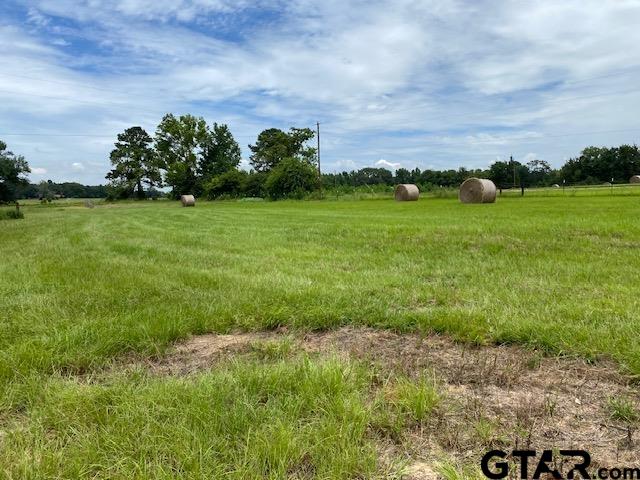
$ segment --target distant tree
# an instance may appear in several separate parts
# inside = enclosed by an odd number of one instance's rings
[[[618,147],[611,148],[591,146],[583,149],[579,157],[570,159],[564,164],[560,171],[561,176],[570,183],[597,183],[612,180],[626,182],[630,176],[640,171],[640,151],[637,145],[623,145]]]
[[[395,183],[403,184],[404,183],[413,183],[412,178],[411,172],[408,170],[404,168],[398,168],[395,173]]]
[[[50,180],[41,180],[38,185],[38,196],[41,200],[45,200],[50,202],[54,197],[55,193],[55,184]]]
[[[356,185],[371,185],[380,184],[393,185],[393,173],[385,168],[381,168],[365,167],[355,172],[355,179]]]
[[[615,161],[610,175],[617,181],[627,182],[630,177],[640,173],[640,148],[636,145],[621,145],[614,150],[616,150]]]
[[[254,169],[259,172],[268,172],[286,158],[294,158],[305,161],[311,164],[315,164],[316,153],[316,149],[305,144],[315,136],[314,132],[308,128],[291,128],[288,133],[276,128],[271,128],[261,132],[258,137],[255,145],[248,145],[251,152],[250,162]]]
[[[16,155],[12,152],[7,150],[7,146],[5,142],[0,141],[0,202],[5,202],[14,201],[19,187],[23,187],[28,185],[28,181],[25,175],[31,172],[28,163],[23,156]]]
[[[162,166],[166,171],[166,183],[174,189],[172,193],[175,199],[184,194],[200,195],[201,191],[198,172],[201,160],[210,142],[209,132],[204,118],[197,118],[191,115],[184,115],[177,118],[172,114],[166,114],[156,129],[155,147]]]
[[[516,171],[516,177],[517,177],[517,169],[521,164],[516,161],[507,162],[501,161],[495,161],[490,167],[488,173],[489,179],[493,181],[499,189],[519,185],[518,178],[514,179],[514,168]]]
[[[117,141],[110,155],[111,164],[115,167],[105,176],[112,184],[121,188],[128,196],[134,193],[139,198],[145,198],[143,183],[150,187],[161,186],[162,180],[159,161],[151,145],[153,140],[144,129],[138,126],[133,126],[117,136]]]
[[[536,159],[536,160],[529,161],[526,165],[528,169],[528,174],[529,184],[537,186],[548,185],[552,184],[551,177],[553,170],[548,162],[541,160]]]
[[[318,187],[318,178],[316,169],[307,161],[297,158],[290,157],[281,160],[270,172],[266,180],[265,185],[266,192],[272,199],[287,198],[301,198],[307,193]]]
[[[241,157],[241,151],[239,146],[229,129],[227,125],[214,123],[212,128],[205,141],[201,159],[198,166],[198,172],[205,183],[213,177],[236,169],[240,163]]]

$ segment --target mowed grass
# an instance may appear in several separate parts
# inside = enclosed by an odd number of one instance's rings
[[[204,202],[186,209],[173,202],[126,203],[88,209],[78,206],[25,208],[25,220],[0,222],[0,472],[9,478],[52,477],[175,478],[320,476],[326,478],[369,477],[380,471],[368,433],[380,415],[367,400],[372,371],[343,362],[284,360],[268,365],[244,363],[183,379],[149,377],[143,372],[92,382],[79,378],[132,352],[139,356],[159,355],[173,342],[191,334],[279,328],[325,329],[353,323],[403,331],[440,331],[471,342],[518,342],[550,352],[588,357],[611,356],[629,373],[640,375],[640,280],[637,253],[640,246],[639,195],[543,198],[502,198],[494,205],[463,205],[454,199],[427,199],[406,204],[390,200],[298,202]],[[438,394],[429,391],[396,404],[417,417],[427,417]],[[399,383],[398,391],[420,391],[422,384]]]
[[[558,352],[586,355],[610,354],[634,373],[640,373],[640,347],[637,337],[640,325],[640,271],[636,254],[640,245],[640,198],[635,197],[502,199],[494,205],[463,205],[454,200],[426,200],[408,204],[384,200],[349,202],[200,203],[196,208],[185,209],[172,202],[135,203],[94,208],[35,209],[26,213],[26,219],[1,224],[0,305],[0,374],[3,379],[35,371],[80,371],[100,365],[119,354],[132,351],[148,355],[162,351],[167,344],[188,334],[236,329],[259,330],[283,326],[323,329],[345,324],[361,324],[405,330],[421,329],[443,331],[473,341],[522,342]]]

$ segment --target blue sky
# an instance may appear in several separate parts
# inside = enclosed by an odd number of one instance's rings
[[[103,183],[115,135],[131,125],[140,125],[153,133],[164,112],[201,114],[208,122],[227,123],[242,147],[245,166],[249,154],[247,146],[263,128],[321,125],[323,170],[334,171],[372,166],[433,168],[482,167],[510,155],[522,161],[539,158],[558,166],[586,146],[637,143],[640,136],[640,55],[640,2],[625,0],[508,1],[500,2],[437,0],[341,1],[109,0],[5,0],[0,5],[0,136],[14,152],[24,154],[33,168],[32,179],[74,180],[90,184]]]

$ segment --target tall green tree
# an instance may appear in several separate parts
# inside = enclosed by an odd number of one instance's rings
[[[18,188],[24,186],[28,185],[28,181],[25,175],[31,172],[28,163],[23,156],[16,155],[12,152],[7,150],[7,146],[5,142],[0,141],[0,202],[7,202],[15,200]]]
[[[201,160],[198,166],[198,172],[202,177],[205,183],[213,177],[226,173],[237,168],[241,159],[241,151],[239,146],[226,124],[220,124],[214,123],[205,142]]]
[[[513,186],[519,185],[518,170],[522,163],[515,161],[506,162],[502,161],[495,161],[490,167],[488,173],[489,179],[493,181],[498,188],[512,187]],[[514,176],[514,169],[515,171],[515,179]]]
[[[134,193],[139,198],[145,198],[144,183],[150,188],[162,185],[162,179],[159,160],[152,147],[152,139],[144,129],[138,126],[127,128],[123,133],[118,134],[114,149],[110,155],[111,164],[115,167],[105,176],[114,185],[122,189],[126,196],[130,196]]]
[[[156,129],[155,146],[162,165],[166,172],[165,181],[173,190],[173,196],[177,198],[183,194],[190,194],[199,195],[203,189],[199,180],[199,165],[210,141],[209,132],[205,121],[202,117],[197,118],[191,115],[183,115],[177,118],[172,114],[166,114]]]
[[[305,161],[312,165],[316,163],[316,149],[307,145],[308,141],[314,138],[315,134],[310,128],[292,128],[287,132],[274,128],[264,130],[260,133],[255,144],[248,146],[252,153],[250,158],[250,162],[255,170],[259,172],[267,172],[271,170],[286,158],[293,158]]]

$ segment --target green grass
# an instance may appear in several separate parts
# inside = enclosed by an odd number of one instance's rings
[[[631,424],[636,423],[640,420],[640,413],[631,399],[623,397],[613,397],[608,400],[609,414],[612,419],[617,420]]]
[[[203,202],[188,210],[173,202],[124,203],[88,209],[78,205],[26,206],[23,221],[0,222],[0,464],[9,478],[74,477],[94,475],[113,478],[198,478],[224,471],[237,476],[286,476],[292,462],[302,459],[323,476],[371,476],[376,468],[364,428],[379,421],[380,412],[367,410],[365,373],[356,373],[341,382],[340,406],[323,397],[311,402],[299,385],[276,384],[271,397],[255,385],[263,378],[278,383],[271,370],[251,365],[178,379],[125,376],[94,384],[80,382],[72,375],[90,372],[128,353],[153,357],[176,340],[197,333],[271,329],[280,326],[320,330],[350,323],[406,331],[440,331],[471,342],[517,342],[551,352],[595,358],[602,355],[613,357],[623,369],[640,376],[640,323],[638,251],[640,245],[639,196],[616,195],[501,198],[495,205],[462,205],[454,199],[428,199],[402,204],[390,200],[281,202]],[[307,369],[311,392],[346,366],[300,365],[288,357],[287,346],[255,345],[264,361],[283,362],[274,369],[286,380]],[[387,403],[387,411],[398,407],[416,422],[428,416],[438,399],[425,382],[401,387],[403,401]],[[257,419],[252,424],[203,421],[216,416],[221,404],[230,415]],[[259,438],[282,439],[282,445],[266,448]],[[342,454],[327,450],[334,445],[354,445]],[[354,431],[333,431],[340,422]],[[19,454],[18,460],[5,467],[7,459]],[[308,430],[322,425],[317,437]]]
[[[559,352],[587,355],[610,354],[633,372],[640,373],[640,347],[634,337],[640,326],[639,301],[640,273],[637,267],[637,250],[640,245],[638,197],[504,199],[493,205],[462,205],[450,199],[401,204],[384,200],[349,202],[202,203],[190,210],[171,202],[116,205],[92,209],[77,208],[33,209],[19,222],[2,222],[3,261],[0,265],[0,379],[34,371],[49,372],[58,369],[83,372],[127,351],[155,354],[172,341],[192,333],[239,329],[259,330],[285,325],[315,329],[329,328],[344,324],[361,324],[405,330],[432,329],[474,341],[520,342]]]
[[[377,461],[374,443],[365,435],[371,413],[366,403],[367,370],[357,365],[343,364],[334,360],[315,363],[300,358],[291,363],[261,364],[233,364],[196,377],[160,379],[147,377],[142,373],[113,378],[109,384],[87,384],[52,379],[48,384],[46,396],[32,410],[29,421],[0,444],[0,475],[10,478],[167,478],[271,478],[302,477],[334,478],[371,477],[376,473]]]

